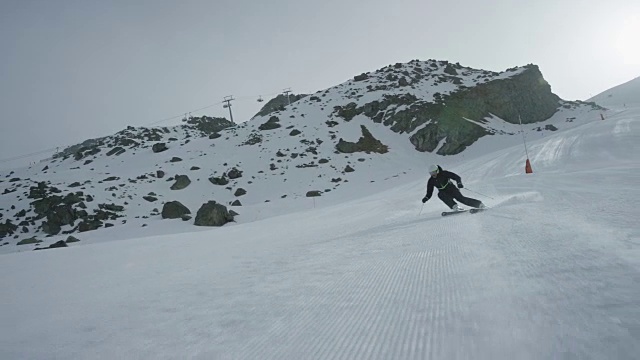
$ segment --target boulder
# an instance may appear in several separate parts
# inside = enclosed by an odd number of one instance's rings
[[[191,181],[187,175],[177,175],[175,179],[175,183],[171,186],[171,190],[180,190],[185,188],[190,185]]]
[[[162,152],[168,150],[168,148],[166,145],[166,143],[162,143],[156,143],[152,146],[152,150],[155,154],[156,153]]]
[[[217,185],[226,185],[229,183],[228,179],[224,176],[220,177],[211,177],[208,179],[212,184]]]
[[[20,241],[15,245],[20,245],[35,244],[40,243],[43,241],[36,239],[35,235],[34,237],[28,238]]]
[[[68,236],[66,240],[66,244],[67,243],[79,242],[81,240],[79,239],[78,239],[73,236]]]
[[[214,201],[210,201],[200,207],[197,213],[194,224],[197,226],[222,226],[228,222],[233,221],[233,215],[230,214],[225,206]]]
[[[234,179],[242,177],[242,171],[239,170],[234,167],[227,173],[227,175],[230,179]]]
[[[181,203],[177,201],[172,201],[164,204],[161,215],[163,219],[174,219],[181,218],[186,215],[191,214],[190,210],[185,206]]]

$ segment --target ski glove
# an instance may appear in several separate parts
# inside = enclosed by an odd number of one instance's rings
[[[463,188],[464,187],[462,183],[460,181],[457,186],[459,187],[457,188]]]
[[[423,204],[427,202],[429,199],[430,198],[425,196],[422,200],[422,202]]]

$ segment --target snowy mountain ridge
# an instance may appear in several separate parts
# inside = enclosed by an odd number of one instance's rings
[[[517,113],[526,114],[522,119],[528,136],[542,137],[558,130],[566,130],[598,118],[602,110],[592,104],[563,101],[551,93],[535,66],[518,67],[499,73],[471,69],[443,61],[428,60],[391,65],[373,72],[361,74],[340,85],[305,96],[287,106],[235,126],[224,119],[193,117],[180,126],[151,128],[128,128],[114,135],[72,147],[40,165],[2,173],[0,185],[0,233],[4,238],[0,251],[31,248],[14,244],[36,243],[48,235],[47,244],[71,234],[113,226],[139,227],[158,226],[165,204],[176,201],[184,205],[176,215],[190,224],[201,204],[212,201],[231,207],[236,215],[230,215],[238,225],[298,210],[357,198],[390,188],[416,176],[423,176],[426,165],[433,162],[452,164],[521,142]],[[514,90],[529,91],[527,76],[541,88],[532,90],[546,98],[539,103]],[[491,89],[498,89],[498,94],[513,90],[509,100],[492,95]]]

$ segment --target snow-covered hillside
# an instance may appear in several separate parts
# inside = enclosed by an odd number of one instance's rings
[[[373,119],[350,110],[392,97],[417,102],[439,101],[454,92],[519,76],[530,70],[525,67],[515,68],[499,73],[471,69],[446,62],[431,60],[392,65],[376,71],[359,75],[344,83],[305,97],[281,110],[223,130],[213,129],[200,118],[190,119],[188,123],[173,127],[129,128],[115,135],[73,147],[73,151],[30,167],[1,172],[0,178],[0,234],[6,227],[8,235],[0,242],[0,252],[26,251],[56,243],[71,234],[80,237],[82,245],[94,236],[85,231],[113,226],[122,227],[127,233],[149,235],[170,232],[192,231],[193,217],[185,216],[185,224],[163,223],[161,212],[165,203],[179,200],[194,216],[201,205],[211,200],[231,207],[237,214],[229,227],[287,213],[355,199],[394,187],[421,174],[430,162],[452,164],[521,142],[519,126],[492,115],[482,119],[465,119],[486,134],[457,156],[442,156],[435,153],[452,139],[444,136],[433,152],[418,152],[409,138],[429,123],[419,127],[415,118],[407,123],[416,130],[408,133],[385,120],[391,114],[401,114],[409,105],[388,104]],[[527,137],[536,139],[598,119],[601,112],[587,104],[558,101],[557,110],[548,120],[524,125]],[[359,138],[362,144],[377,144],[378,148],[359,148]]]
[[[371,126],[371,132],[398,151],[384,156],[390,164],[365,155],[362,163],[341,155],[332,160],[337,169],[348,164],[368,169],[347,178],[356,185],[343,192],[336,191],[302,203],[287,199],[274,201],[287,188],[276,186],[285,179],[271,174],[270,187],[249,191],[252,196],[237,225],[199,229],[179,220],[157,221],[146,229],[131,224],[83,234],[82,244],[104,242],[95,245],[3,255],[0,265],[0,359],[94,359],[109,358],[178,359],[636,359],[640,351],[640,191],[640,110],[613,113],[606,120],[590,119],[565,130],[529,138],[529,153],[535,173],[524,174],[525,155],[521,145],[509,147],[512,137],[484,138],[454,160],[431,157],[463,177],[465,195],[479,198],[494,208],[482,213],[440,217],[445,206],[435,198],[421,207],[425,186],[423,159],[408,164],[412,150],[381,127]],[[199,155],[209,139],[199,139],[165,154],[126,158],[136,165],[126,176],[134,176],[177,154],[192,160],[188,165],[177,163],[173,172],[186,172],[188,166],[219,161]],[[211,151],[221,151],[229,166],[263,166],[269,155],[254,147],[253,159],[236,157],[248,147],[216,147]],[[399,175],[367,196],[347,198],[351,191],[369,192],[367,177],[384,183],[392,168]],[[289,189],[291,196],[320,183],[296,167],[297,180],[310,182]],[[281,151],[293,152],[298,143],[273,135],[263,140],[277,142]],[[239,145],[251,123],[226,134],[232,144]],[[320,130],[283,118],[282,122],[320,136]],[[496,139],[505,141],[501,150],[476,156],[465,156],[491,148]],[[196,186],[211,189],[204,176]],[[161,192],[162,184],[149,184],[149,188]]]
[[[637,106],[640,102],[640,77],[639,77],[607,90],[587,100],[593,102],[605,107],[624,108],[628,106]]]

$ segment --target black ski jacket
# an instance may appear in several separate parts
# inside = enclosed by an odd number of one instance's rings
[[[453,172],[443,170],[439,165],[438,168],[438,173],[435,178],[430,175],[427,186],[427,192],[426,197],[429,198],[431,197],[433,192],[433,188],[436,187],[440,190],[444,190],[449,186],[455,186],[451,183],[451,179],[461,184],[461,177]]]

